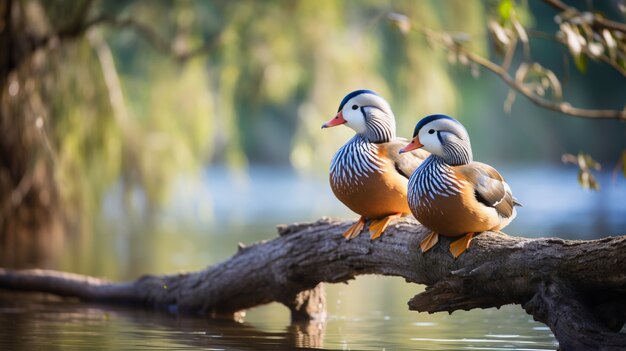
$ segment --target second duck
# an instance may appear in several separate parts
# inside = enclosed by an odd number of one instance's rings
[[[432,231],[420,244],[422,251],[426,252],[438,242],[438,235],[450,237],[463,237],[450,244],[450,250],[455,259],[467,249],[474,234],[485,231],[498,231],[510,223],[516,216],[515,206],[521,205],[513,196],[510,188],[501,175],[492,167],[483,163],[473,161],[472,151],[468,133],[460,122],[449,116],[438,114],[428,116],[419,121],[415,128],[412,141],[399,151],[401,153],[421,148],[432,153],[413,173],[408,183],[408,196],[409,206],[413,214],[419,222]]]

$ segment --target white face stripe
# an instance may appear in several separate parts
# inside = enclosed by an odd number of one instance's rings
[[[448,163],[452,165],[466,164],[472,161],[472,152],[468,134],[464,127],[457,122],[447,119],[437,119],[426,124],[419,130],[419,138],[425,150],[444,159]]]
[[[354,98],[349,100],[342,110],[344,118],[347,122],[346,121],[346,125],[355,131],[356,133],[363,134],[366,132],[367,128],[365,118],[362,111],[358,106],[356,110],[351,108],[357,104],[353,103]]]
[[[435,129],[434,123],[432,122],[422,128],[419,133],[419,137],[420,143],[424,145],[423,149],[437,156],[444,157],[444,152],[443,147],[437,135],[437,129]],[[434,133],[429,133],[430,130],[434,130]]]
[[[342,113],[348,127],[352,129],[358,134],[369,135],[373,134],[374,139],[369,141],[374,141],[382,139],[387,141],[395,137],[395,118],[391,109],[387,101],[381,97],[377,95],[369,93],[363,93],[353,97],[346,102],[342,108]],[[366,116],[369,116],[371,120],[368,121]]]

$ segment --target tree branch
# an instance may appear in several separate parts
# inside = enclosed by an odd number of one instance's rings
[[[619,31],[626,34],[626,24],[621,23],[610,20],[596,14],[593,14],[593,25],[603,28]],[[562,12],[566,12],[580,16],[581,12],[576,8],[568,5],[559,0],[543,0],[545,3]]]
[[[444,39],[441,34],[424,28],[423,32],[429,39],[434,40],[443,45],[446,49],[457,53],[461,53],[470,61],[494,73],[512,89],[524,96],[536,105],[543,108],[575,117],[595,119],[609,119],[626,120],[626,110],[587,109],[574,107],[568,102],[550,100],[542,97],[534,93],[533,89],[512,77],[504,67],[493,62],[488,59],[469,51],[459,44],[451,40]]]
[[[586,55],[595,59],[598,59],[610,66],[623,76],[626,77],[626,70],[609,57],[603,54],[599,56],[594,56],[589,49],[588,46],[582,46],[581,49]],[[565,38],[561,38],[545,33],[537,31],[530,31],[529,29],[528,34],[529,36],[554,42],[562,45],[567,48],[567,41]]]
[[[275,301],[283,303],[292,310],[293,319],[313,319],[323,315],[323,293],[319,290],[310,292],[322,282],[344,282],[362,274],[375,274],[401,276],[411,283],[427,284],[427,290],[409,301],[410,309],[431,312],[478,308],[498,307],[504,304],[520,304],[537,319],[550,327],[565,350],[578,350],[579,343],[571,339],[580,338],[587,345],[594,344],[598,349],[617,350],[626,344],[626,335],[617,333],[624,321],[626,301],[626,277],[623,273],[623,264],[626,260],[626,236],[587,241],[573,241],[557,239],[532,239],[512,237],[500,233],[486,232],[477,237],[468,251],[455,260],[448,251],[450,240],[442,238],[437,246],[424,255],[419,250],[419,242],[429,232],[413,219],[402,219],[392,224],[382,238],[371,242],[366,234],[347,242],[340,234],[352,223],[342,221],[322,219],[314,223],[297,224],[279,227],[280,237],[248,247],[241,245],[234,257],[202,271],[162,276],[145,276],[131,282],[117,283],[73,274],[36,270],[18,271],[0,270],[0,288],[43,292],[101,302],[128,303],[180,313],[233,317],[242,310]]]
[[[534,93],[531,88],[516,80],[505,70],[500,66],[487,59],[466,50],[460,47],[459,50],[465,54],[469,60],[491,71],[500,77],[508,86],[524,96],[536,105],[546,109],[576,117],[596,119],[609,119],[626,120],[626,110],[587,109],[574,107],[568,102],[555,101],[544,98]]]

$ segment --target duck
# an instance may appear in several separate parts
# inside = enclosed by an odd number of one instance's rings
[[[469,248],[472,239],[476,234],[486,231],[499,231],[510,223],[517,215],[516,207],[522,204],[513,196],[511,188],[497,170],[486,164],[474,161],[469,135],[464,126],[455,118],[442,114],[435,114],[424,117],[416,124],[412,139],[409,144],[400,149],[400,154],[420,149],[430,152],[430,156],[415,169],[408,182],[408,203],[412,213],[419,222],[432,232],[420,242],[421,252],[426,252],[437,244],[439,235],[452,238],[461,237],[450,244],[450,251],[456,259]]]
[[[428,153],[422,150],[416,150],[403,157],[399,154],[400,148],[406,144],[409,140],[396,137],[396,128],[395,117],[388,102],[372,90],[363,89],[350,92],[341,101],[336,116],[323,124],[321,128],[327,128],[344,125],[355,131],[355,135],[337,151],[331,161],[329,179],[331,188],[335,196],[346,206],[361,217],[342,235],[348,240],[355,238],[363,231],[365,224],[369,220],[370,239],[374,240],[381,236],[392,220],[412,214],[408,205],[407,193],[408,179],[421,162],[427,157]]]

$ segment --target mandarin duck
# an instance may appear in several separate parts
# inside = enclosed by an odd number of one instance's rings
[[[456,259],[469,247],[473,234],[485,231],[498,231],[510,223],[516,216],[515,206],[522,206],[513,196],[510,188],[498,171],[486,164],[473,161],[472,150],[468,133],[460,122],[449,116],[438,114],[428,116],[419,121],[415,128],[412,141],[398,152],[402,153],[421,148],[432,153],[415,171],[410,178],[408,188],[408,200],[411,211],[417,220],[433,232],[420,242],[421,252],[426,252],[437,243],[439,234],[448,237],[463,237],[450,244],[450,251]]]
[[[407,200],[407,190],[408,178],[428,154],[420,149],[410,153],[407,158],[399,156],[399,149],[409,141],[405,139],[396,138],[395,117],[388,103],[382,97],[370,90],[358,90],[350,93],[344,97],[339,106],[337,115],[322,125],[322,129],[344,124],[354,130],[357,134],[340,148],[333,157],[330,168],[330,184],[333,192],[338,199],[349,208],[362,217],[342,235],[348,240],[358,236],[363,229],[367,220],[371,220],[369,227],[371,240],[376,239],[384,232],[391,220],[406,215],[411,215]]]

